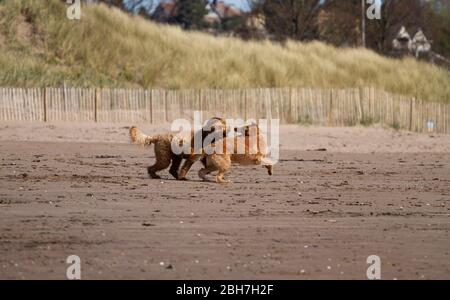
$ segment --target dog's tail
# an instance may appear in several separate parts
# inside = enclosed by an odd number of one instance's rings
[[[150,145],[156,141],[156,137],[150,136],[148,136],[140,132],[137,128],[138,127],[132,126],[134,127],[131,127],[129,132],[132,143],[146,146]]]

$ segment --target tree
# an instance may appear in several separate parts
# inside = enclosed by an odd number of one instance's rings
[[[283,40],[287,38],[298,40],[312,40],[317,38],[317,25],[316,20],[321,8],[323,1],[321,0],[267,0],[263,1],[258,1],[256,7],[264,16],[267,31],[279,40]]]
[[[318,35],[318,39],[337,46],[358,46],[362,44],[361,37],[361,0],[355,0],[335,1],[327,0],[323,5],[317,19]]]
[[[176,0],[176,13],[174,17],[175,22],[182,25],[183,28],[190,29],[200,29],[204,27],[204,23],[203,19],[207,12],[206,8],[206,4],[204,0]]]
[[[431,32],[430,38],[433,40],[433,50],[438,53],[450,59],[450,0],[436,0],[431,2],[431,6],[434,10],[433,9],[432,17],[428,18],[430,22]]]

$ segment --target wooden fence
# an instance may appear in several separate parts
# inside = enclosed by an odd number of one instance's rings
[[[359,124],[368,125],[378,123],[396,128],[419,132],[427,131],[429,121],[434,123],[434,132],[443,133],[450,133],[450,105],[443,103],[435,103],[389,93],[372,88],[348,89],[321,89],[295,88],[228,90],[151,90],[129,89],[81,88],[0,88],[0,121],[84,121],[101,122],[154,123],[169,122],[178,118],[192,119],[194,111],[202,111],[203,118],[214,116],[248,119],[275,118],[280,119],[281,123],[297,123],[333,126],[350,126]]]

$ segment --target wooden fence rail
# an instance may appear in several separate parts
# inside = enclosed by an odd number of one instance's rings
[[[81,121],[104,122],[151,123],[169,122],[178,118],[192,119],[194,111],[202,111],[203,117],[217,116],[247,119],[277,118],[283,123],[297,123],[333,126],[350,126],[359,124],[368,125],[377,123],[411,131],[422,132],[429,130],[429,122],[433,123],[433,131],[439,133],[450,133],[450,105],[443,103],[433,103],[414,98],[392,94],[372,88],[347,89],[267,88],[235,90],[162,90],[83,88],[0,88],[0,121]]]

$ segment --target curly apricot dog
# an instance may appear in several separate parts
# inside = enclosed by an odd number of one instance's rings
[[[132,143],[149,146],[149,145],[154,144],[154,148],[156,160],[155,164],[147,168],[148,173],[151,178],[158,179],[161,177],[155,173],[170,167],[169,172],[174,178],[180,180],[185,180],[188,172],[193,163],[198,159],[198,156],[193,154],[173,154],[171,147],[171,143],[175,137],[180,138],[179,134],[173,133],[168,133],[152,136],[148,136],[142,133],[134,126],[131,127],[129,132]],[[191,145],[194,145],[194,141],[195,135],[200,134],[202,135],[202,143],[205,139],[207,135],[216,130],[222,130],[225,134],[226,130],[225,121],[220,118],[211,118],[202,129],[195,133],[191,132],[188,137],[182,137],[182,139],[191,139]],[[180,173],[178,170],[183,159],[187,159]]]
[[[245,130],[245,135],[225,138],[216,143],[209,145],[210,149],[223,149],[222,153],[214,152],[209,152],[213,154],[207,154],[205,148],[202,156],[205,160],[205,167],[198,172],[199,177],[204,180],[207,181],[206,175],[215,171],[219,171],[215,178],[216,182],[220,183],[231,182],[229,181],[225,181],[223,177],[230,170],[232,163],[243,165],[263,165],[268,171],[269,176],[273,174],[274,163],[266,158],[268,151],[264,136],[260,133],[257,125],[251,125]],[[220,148],[215,148],[217,146]]]

